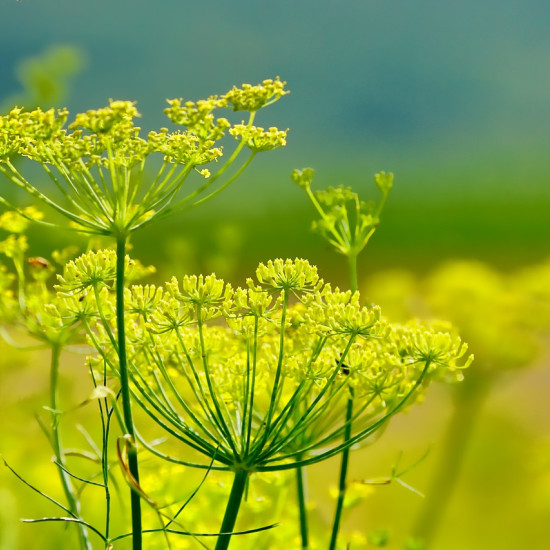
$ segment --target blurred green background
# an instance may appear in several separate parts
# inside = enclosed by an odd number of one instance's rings
[[[145,130],[166,124],[162,111],[167,97],[199,98],[226,90],[236,83],[257,81],[280,74],[293,93],[261,115],[258,124],[291,128],[287,148],[259,159],[237,185],[189,219],[174,221],[184,234],[203,237],[213,218],[220,225],[237,225],[243,233],[241,265],[254,266],[259,259],[280,255],[308,255],[323,265],[323,246],[308,234],[310,207],[288,179],[292,168],[310,166],[317,170],[316,185],[349,184],[365,195],[371,190],[372,174],[383,169],[396,173],[396,187],[385,215],[384,226],[370,246],[368,267],[409,264],[422,267],[456,255],[487,259],[507,267],[538,258],[546,249],[550,228],[548,222],[550,158],[547,153],[550,112],[547,98],[550,6],[545,1],[500,1],[447,3],[426,1],[282,1],[268,5],[247,0],[194,2],[129,0],[82,2],[29,0],[22,3],[3,1],[0,28],[0,98],[16,95],[22,87],[16,76],[18,63],[58,43],[78,46],[87,60],[85,69],[71,82],[71,91],[62,101],[73,112],[104,106],[109,98],[137,100]],[[166,244],[165,258],[174,253]]]
[[[375,194],[372,175],[381,170],[395,172],[396,182],[378,231],[359,262],[362,280],[388,268],[403,268],[422,277],[447,258],[479,259],[504,272],[545,259],[550,237],[550,156],[548,150],[550,67],[550,4],[542,0],[463,2],[355,0],[282,0],[276,3],[237,1],[126,0],[83,2],[64,0],[3,0],[0,9],[0,104],[3,111],[15,104],[67,105],[72,113],[105,105],[109,98],[137,100],[145,131],[166,124],[162,112],[167,96],[194,100],[229,89],[233,85],[281,75],[292,93],[260,115],[259,125],[290,128],[288,147],[259,158],[237,183],[216,200],[185,216],[173,218],[136,237],[134,255],[158,265],[160,279],[177,272],[212,271],[239,284],[259,262],[274,257],[306,257],[318,265],[324,277],[345,286],[347,278],[340,261],[308,227],[315,215],[304,194],[289,180],[292,169],[310,166],[316,169],[315,189],[338,184],[351,185],[364,199]],[[544,353],[537,358],[537,367],[501,377],[484,405],[452,501],[442,521],[434,550],[545,549],[548,541],[550,428],[545,397],[550,375]],[[432,454],[410,475],[418,488],[425,493],[451,407],[446,391],[435,389],[423,406],[396,422],[378,444],[354,460],[354,474],[368,478],[385,474],[400,449],[416,458],[432,443]],[[11,418],[2,437],[1,452],[15,457],[34,452],[31,437],[41,438],[29,411],[40,407],[45,386],[32,363],[16,367],[6,354],[2,364],[2,416]],[[386,526],[396,534],[389,547],[399,549],[423,503],[417,496],[393,485],[379,489],[350,520],[365,533]],[[1,506],[12,515],[41,515],[39,502],[29,510],[9,489],[0,489]],[[39,230],[32,237],[36,254],[71,241],[75,236]],[[37,533],[56,532],[43,526],[22,526],[17,536],[23,545]],[[24,445],[14,454],[19,429],[27,430]],[[1,550],[21,549],[4,534]],[[14,485],[2,472],[1,484]],[[315,494],[323,498],[324,483]]]

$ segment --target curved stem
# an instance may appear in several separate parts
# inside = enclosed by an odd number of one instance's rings
[[[111,496],[109,484],[109,466],[108,455],[109,439],[111,420],[114,408],[109,406],[109,401],[106,397],[102,402],[98,400],[102,429],[101,465],[103,480],[103,485],[105,496],[105,538],[109,540],[110,534],[111,512]],[[103,374],[103,385],[107,387],[107,365],[105,362]],[[90,365],[90,372],[93,381],[93,371]],[[94,387],[98,386],[94,381]]]
[[[137,451],[132,414],[126,348],[125,330],[124,283],[125,274],[126,236],[118,236],[117,241],[117,262],[116,285],[116,308],[118,339],[119,370],[121,387],[121,396],[124,421],[127,435],[130,435],[132,444],[128,446],[128,465],[130,473],[139,485],[139,472]],[[142,550],[141,498],[137,490],[131,489],[131,505],[133,550]]]
[[[61,351],[60,345],[53,345],[51,349],[50,378],[50,398],[52,441],[56,463],[58,464],[58,471],[65,496],[69,509],[76,517],[80,517],[80,506],[77,496],[66,467],[64,455],[62,449],[62,444],[59,426],[58,395],[58,384],[59,362]],[[92,548],[88,535],[88,531],[85,525],[79,523],[78,528],[79,532],[80,548],[87,550],[91,550]]]
[[[417,390],[424,380],[427,373],[431,365],[431,360],[425,362],[423,370],[413,386],[391,411],[384,414],[367,427],[360,430],[351,436],[349,440],[326,450],[320,450],[329,442],[333,441],[335,435],[330,435],[325,437],[319,441],[311,444],[300,450],[301,453],[307,454],[311,451],[318,451],[311,454],[310,458],[301,460],[296,460],[296,453],[286,453],[282,452],[275,456],[266,457],[259,461],[254,462],[256,472],[265,472],[282,471],[294,469],[300,466],[307,466],[318,463],[332,457],[340,454],[345,448],[355,445],[373,434],[380,429],[395,415],[403,408],[410,398]],[[284,461],[291,458],[295,462],[286,462]]]
[[[245,146],[245,141],[241,140],[231,155],[218,171],[201,186],[181,201],[182,204],[190,201],[199,195],[219,179],[233,163],[239,155],[242,150]],[[254,121],[256,112],[250,112],[249,119],[247,123],[247,128],[250,129]]]
[[[229,546],[231,538],[231,533],[234,528],[242,499],[244,493],[249,472],[246,470],[236,470],[235,476],[224,516],[220,530],[223,534],[219,536],[215,549],[216,550],[226,550]]]
[[[334,239],[334,243],[336,248],[341,247],[345,248],[346,244],[343,240],[341,235],[338,233],[334,227],[334,223],[330,220],[323,209],[309,186],[305,187],[305,189],[307,194],[315,208],[318,212],[327,225]]]
[[[249,157],[235,173],[234,175],[229,178],[226,182],[217,189],[204,197],[191,204],[188,208],[193,208],[211,199],[220,193],[224,190],[236,180],[244,171],[249,165],[252,161],[257,153],[253,152]]]

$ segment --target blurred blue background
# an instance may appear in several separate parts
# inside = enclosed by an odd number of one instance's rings
[[[341,2],[283,0],[276,3],[207,1],[200,2],[127,0],[82,2],[66,0],[2,1],[0,22],[0,97],[5,98],[21,90],[15,71],[20,62],[60,43],[79,47],[87,61],[85,68],[72,82],[66,102],[72,113],[105,105],[109,98],[137,100],[145,130],[165,124],[162,112],[167,97],[198,98],[225,91],[233,85],[281,75],[293,93],[261,115],[258,125],[290,127],[288,147],[259,159],[238,184],[213,203],[176,224],[205,240],[198,248],[210,246],[204,234],[212,219],[245,228],[241,239],[246,267],[270,255],[306,255],[321,264],[326,251],[316,238],[307,235],[312,210],[288,178],[293,167],[314,166],[317,187],[343,183],[354,187],[363,197],[374,191],[372,175],[380,169],[396,173],[396,186],[380,230],[370,247],[370,256],[381,266],[402,265],[404,260],[417,269],[446,257],[465,256],[479,257],[506,266],[537,259],[547,248],[550,229],[548,222],[550,157],[547,153],[550,116],[547,91],[550,84],[550,5],[542,0],[463,2],[345,0]],[[167,244],[166,258],[173,253]]]

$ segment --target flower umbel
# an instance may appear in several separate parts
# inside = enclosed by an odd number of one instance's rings
[[[310,167],[302,170],[294,170],[291,175],[292,180],[298,185],[305,190],[321,218],[313,223],[313,229],[324,237],[334,248],[337,252],[348,257],[356,257],[366,245],[379,225],[379,218],[388,195],[393,185],[393,174],[382,172],[374,176],[375,184],[383,195],[377,204],[360,200],[358,195],[349,187],[342,186],[330,187],[326,190],[313,192],[311,188],[314,172]]]
[[[173,98],[165,112],[170,121],[181,128],[174,131],[164,128],[141,137],[141,129],[133,123],[140,115],[133,101],[110,100],[108,106],[76,115],[73,122],[66,127],[69,114],[67,110],[29,111],[17,108],[0,118],[0,170],[10,181],[67,218],[76,229],[83,232],[124,237],[161,214],[165,215],[177,208],[196,206],[218,194],[241,174],[257,153],[285,146],[286,132],[271,128],[267,131],[252,125],[256,112],[285,95],[284,82],[268,79],[258,86],[244,85],[240,89],[234,88],[221,97],[213,96],[196,102]],[[28,180],[12,161],[20,155],[39,164],[56,187],[61,196],[59,200],[44,192]],[[217,116],[218,112],[228,107],[250,113],[248,122],[233,126],[224,116]],[[213,166],[225,154],[220,142],[228,129],[238,142],[227,160],[214,170]],[[196,171],[208,181],[198,184],[184,197],[177,198],[184,183]],[[229,167],[235,163],[244,146],[252,153],[230,177],[225,175]],[[147,177],[146,167],[154,166],[156,175],[151,182]],[[6,198],[0,197],[0,203],[15,209]]]
[[[465,348],[456,337],[419,325],[405,327],[393,326],[382,320],[379,308],[360,307],[358,293],[334,291],[320,281],[316,268],[304,260],[274,260],[258,266],[256,280],[249,280],[248,289],[233,289],[215,276],[185,276],[180,284],[175,278],[163,289],[152,286],[134,287],[127,292],[127,310],[130,370],[135,398],[149,415],[175,437],[227,469],[237,467],[252,470],[278,470],[319,461],[341,451],[346,404],[351,391],[361,397],[353,416],[353,433],[346,445],[358,443],[373,433],[405,405],[413,402],[429,379],[442,370],[456,373]],[[106,338],[97,340],[102,357],[109,357]],[[272,297],[272,293],[296,297],[296,303]]]

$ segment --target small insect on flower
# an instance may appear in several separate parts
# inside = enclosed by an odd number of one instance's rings
[[[29,257],[27,260],[28,264],[33,267],[41,268],[46,269],[51,267],[51,265],[49,261],[42,257]]]
[[[348,365],[342,364],[341,368],[340,369],[341,374],[347,376],[350,374],[350,369]]]
[[[339,361],[336,357],[335,360],[336,364],[340,366],[340,374],[347,376],[350,374],[351,371],[350,366],[344,363],[340,364],[341,359],[341,357]]]

